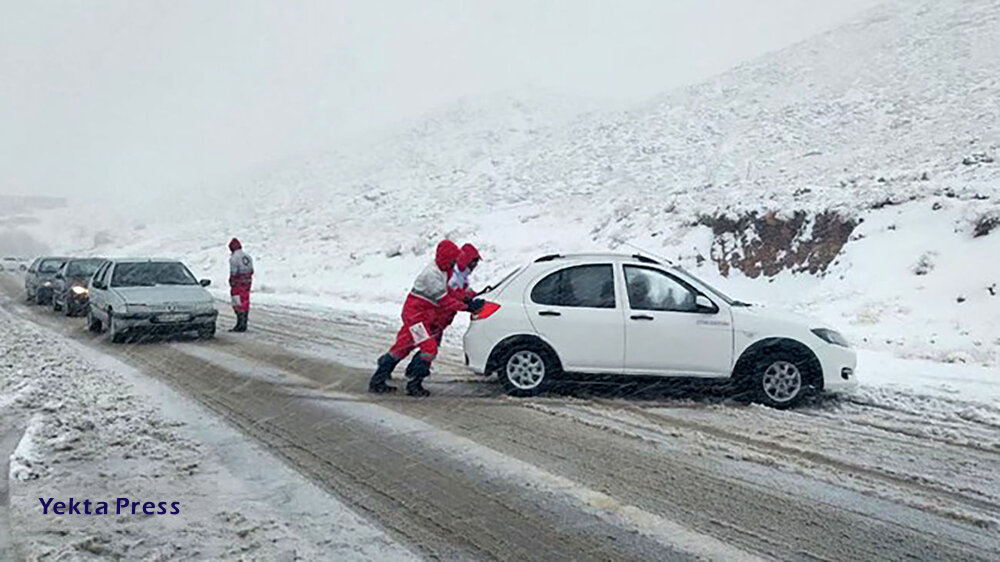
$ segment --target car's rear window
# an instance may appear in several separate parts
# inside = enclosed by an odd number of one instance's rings
[[[62,266],[65,262],[65,260],[55,259],[45,259],[40,262],[38,269],[39,273],[54,273],[58,271]]]
[[[479,294],[484,294],[489,293],[498,289],[504,285],[508,281],[516,274],[522,270],[524,266],[521,266],[510,271],[497,282],[486,287]]]
[[[115,267],[111,281],[111,287],[155,286],[153,285],[198,285],[197,281],[183,264],[176,262],[136,262],[134,263],[120,263]]]

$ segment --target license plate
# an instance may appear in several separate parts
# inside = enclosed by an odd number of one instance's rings
[[[157,316],[157,320],[160,322],[181,322],[186,321],[190,319],[190,315],[186,314],[162,314]]]

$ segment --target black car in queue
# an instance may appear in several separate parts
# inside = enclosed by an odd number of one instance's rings
[[[106,260],[105,258],[73,258],[66,261],[55,276],[53,288],[52,301],[53,311],[61,311],[67,316],[74,316],[85,312],[89,303],[88,282],[92,276]]]

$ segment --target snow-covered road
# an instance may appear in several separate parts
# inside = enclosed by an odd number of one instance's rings
[[[628,397],[601,387],[583,386],[536,399],[506,399],[496,384],[463,373],[454,355],[442,362],[430,386],[431,399],[373,398],[364,393],[367,367],[394,327],[347,312],[255,308],[250,334],[222,334],[214,342],[176,341],[114,346],[84,330],[81,319],[67,320],[18,301],[16,284],[0,281],[0,321],[5,325],[0,412],[14,413],[21,430],[38,418],[44,439],[24,457],[38,454],[38,479],[10,481],[13,526],[30,522],[36,533],[16,534],[22,555],[39,548],[50,554],[99,548],[129,554],[194,543],[204,550],[175,552],[176,557],[269,558],[283,554],[302,558],[420,556],[453,559],[823,559],[998,559],[1000,548],[1000,407],[957,394],[927,395],[892,386],[863,388],[857,395],[829,398],[790,413],[737,404],[685,388],[643,388]],[[123,484],[134,495],[180,494],[199,505],[196,518],[178,518],[167,528],[149,519],[108,520],[97,533],[85,519],[43,517],[31,495],[105,494]],[[80,443],[71,419],[87,414],[95,425],[85,434],[89,455],[57,450],[60,443]],[[245,519],[226,520],[218,504],[236,502]],[[194,463],[200,468],[176,477],[176,467]],[[167,471],[172,478],[137,477]],[[125,433],[125,446],[112,444]]]

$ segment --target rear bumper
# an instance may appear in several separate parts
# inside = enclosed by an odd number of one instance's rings
[[[858,385],[857,374],[857,356],[855,350],[830,344],[826,344],[817,354],[823,371],[823,385],[825,391],[834,391],[854,388]]]
[[[489,339],[480,327],[477,321],[472,321],[464,336],[463,342],[466,364],[467,368],[477,374],[484,374],[489,357],[493,347],[493,343]]]

